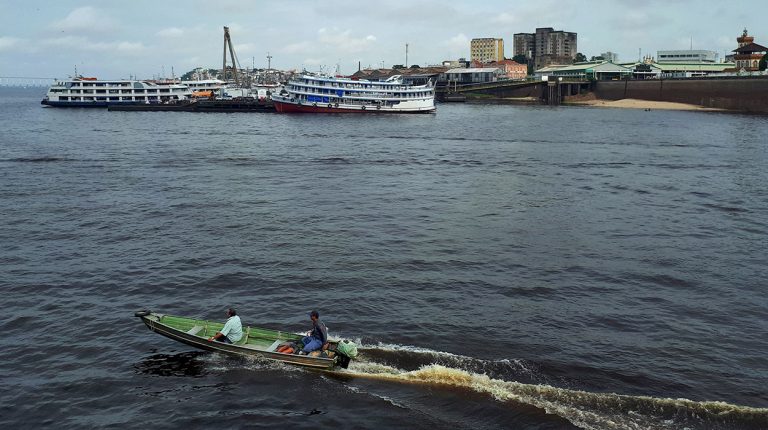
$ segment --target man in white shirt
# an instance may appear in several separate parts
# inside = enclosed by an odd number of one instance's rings
[[[211,341],[217,341],[230,344],[237,342],[242,338],[243,334],[241,321],[234,308],[228,308],[227,313],[228,319],[221,331],[218,332],[207,340]]]

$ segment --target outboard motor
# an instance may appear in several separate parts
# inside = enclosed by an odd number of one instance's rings
[[[346,369],[353,358],[354,360],[358,353],[357,349],[357,345],[353,342],[345,339],[341,341],[337,344],[336,350],[337,354],[337,364]]]

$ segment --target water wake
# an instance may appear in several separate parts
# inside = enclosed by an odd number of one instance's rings
[[[391,381],[422,384],[432,384],[471,390],[489,395],[501,402],[511,401],[531,405],[566,419],[578,426],[587,429],[624,429],[641,430],[694,429],[698,428],[715,429],[768,429],[768,409],[747,407],[720,402],[700,402],[684,399],[659,398],[608,393],[595,393],[540,384],[529,384],[497,378],[467,369],[481,367],[471,362],[481,360],[419,348],[390,345],[375,346],[364,347],[360,359],[352,362],[346,373],[356,376]],[[414,370],[407,370],[394,366],[377,362],[369,355],[393,350],[420,355],[430,355],[452,362],[452,367],[441,364],[424,364]],[[525,368],[522,362],[502,363]]]

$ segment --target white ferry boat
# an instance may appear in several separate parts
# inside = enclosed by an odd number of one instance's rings
[[[290,80],[282,92],[272,95],[272,100],[277,111],[286,113],[295,112],[347,113],[430,113],[435,111],[434,96],[435,98],[434,84],[430,82],[426,85],[414,86],[402,84],[401,76],[394,76],[382,82],[307,75],[301,75],[300,77]]]
[[[174,83],[159,83],[150,81],[128,80],[121,80],[107,81],[84,77],[78,77],[68,80],[55,82],[49,89],[41,104],[50,106],[63,107],[105,107],[110,105],[125,104],[160,103],[174,102],[188,99],[191,92],[188,86]]]

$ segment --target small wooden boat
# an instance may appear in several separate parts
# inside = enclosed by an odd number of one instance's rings
[[[224,323],[161,314],[144,310],[135,313],[150,330],[172,339],[201,349],[235,355],[259,357],[307,367],[329,370],[339,366],[346,368],[351,358],[343,353],[344,347],[338,349],[339,341],[329,340],[327,350],[321,352],[317,351],[309,355],[287,354],[276,352],[279,345],[290,342],[300,343],[303,336],[292,333],[248,326],[243,326],[243,339],[233,344],[228,344],[207,339],[223,328]]]

